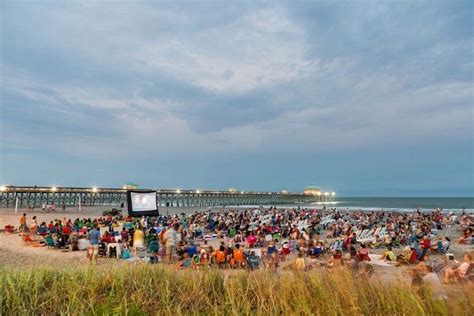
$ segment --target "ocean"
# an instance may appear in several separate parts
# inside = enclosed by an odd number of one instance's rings
[[[440,208],[458,213],[464,208],[467,213],[474,213],[474,197],[337,197],[335,201],[328,204],[328,206],[344,209],[347,209],[382,210],[412,211],[418,207],[424,210],[431,210],[435,208]],[[309,206],[314,206],[322,203],[315,203]]]

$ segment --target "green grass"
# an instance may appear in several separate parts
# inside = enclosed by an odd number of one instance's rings
[[[343,315],[472,315],[474,308],[472,288],[457,286],[450,290],[448,300],[439,300],[427,290],[417,291],[403,284],[384,284],[380,280],[356,278],[348,271],[333,273],[318,271],[306,273],[283,272],[277,275],[264,271],[249,273],[242,271],[177,271],[168,267],[139,265],[111,269],[95,268],[79,268],[67,271],[48,269],[29,270],[25,269],[0,269],[0,315],[153,315],[157,314],[238,315]]]

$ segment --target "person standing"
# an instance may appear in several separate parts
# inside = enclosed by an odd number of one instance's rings
[[[90,262],[91,265],[92,263],[93,258],[95,262],[96,265],[97,263],[98,250],[100,238],[100,231],[96,223],[89,233],[89,236],[90,246],[88,250],[88,255]]]
[[[176,250],[176,246],[178,242],[179,237],[178,234],[179,224],[175,223],[171,229],[167,230],[164,237],[165,237],[166,251],[167,263],[172,263],[173,262],[173,258],[175,254]]]
[[[23,213],[21,217],[20,218],[20,224],[19,228],[20,232],[26,232],[27,230],[27,222],[26,213]]]

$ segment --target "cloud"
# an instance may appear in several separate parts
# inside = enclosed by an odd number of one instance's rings
[[[473,99],[472,4],[468,2],[341,2],[318,1],[290,3],[242,2],[238,4],[216,3],[177,3],[157,6],[150,3],[118,3],[111,6],[88,2],[44,5],[40,3],[2,3],[2,36],[1,135],[5,152],[28,151],[35,153],[54,151],[73,157],[95,156],[101,158],[133,159],[137,152],[150,156],[208,155],[223,152],[264,152],[280,154],[288,151],[303,154],[372,148],[421,143],[448,143],[454,140],[473,140]]]

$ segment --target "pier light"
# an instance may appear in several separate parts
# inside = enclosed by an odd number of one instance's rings
[[[1,185],[0,188],[0,192],[6,192],[7,190],[7,186],[5,185]]]
[[[178,189],[177,188],[176,193],[180,194],[178,193],[181,193],[181,191],[182,190]]]
[[[201,193],[200,190],[196,190],[196,193],[199,194]]]
[[[244,194],[244,191],[239,192],[242,194]]]
[[[92,186],[92,191],[93,193],[97,193],[98,192],[98,188],[94,186],[93,188]]]
[[[332,192],[331,195],[334,196],[337,194],[334,192]]]
[[[52,186],[51,189],[52,192],[56,192],[57,191],[57,187],[56,186]]]

